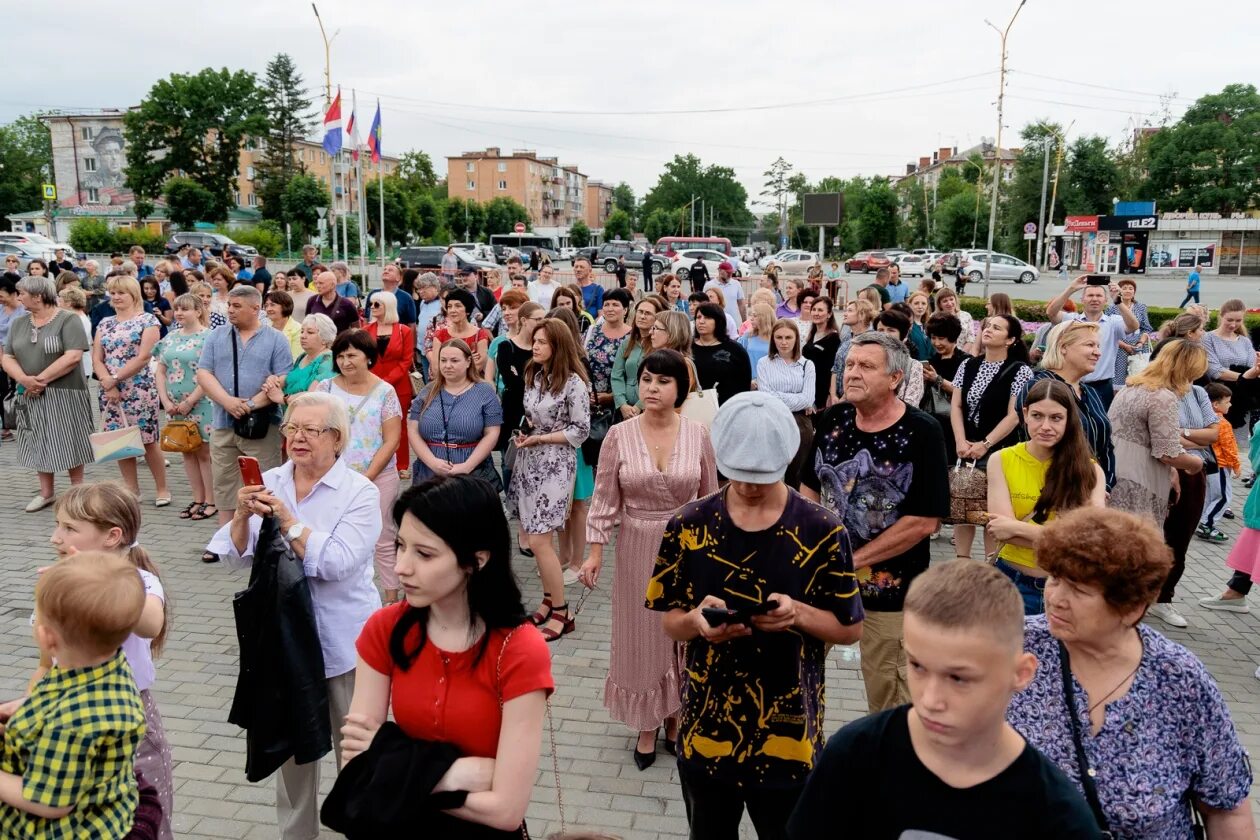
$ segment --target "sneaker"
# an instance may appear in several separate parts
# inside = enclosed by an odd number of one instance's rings
[[[563,575],[563,581],[566,586],[570,586],[579,582],[579,575],[577,571],[570,568],[565,568]]]
[[[1260,667],[1258,667],[1255,673],[1255,677],[1260,680]]]
[[[1228,536],[1218,529],[1212,528],[1211,529],[1200,526],[1195,533],[1196,537],[1203,540],[1216,543],[1222,543],[1228,541]]]
[[[1255,474],[1242,480],[1243,486],[1247,488],[1251,488],[1255,482]]]
[[[1228,599],[1218,596],[1213,597],[1203,598],[1198,601],[1200,607],[1214,610],[1227,611],[1241,613],[1248,613],[1250,610],[1245,598],[1232,598]]]
[[[1235,519],[1235,515],[1233,511],[1229,509],[1225,509],[1221,514],[1224,519],[1231,520]]]
[[[1148,610],[1148,614],[1154,616],[1170,626],[1178,628],[1185,628],[1189,626],[1188,621],[1168,603],[1158,603],[1151,606]]]
[[[37,512],[53,504],[55,500],[55,496],[45,497],[36,494],[25,507],[25,512]]]

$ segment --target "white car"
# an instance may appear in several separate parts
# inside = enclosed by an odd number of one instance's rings
[[[736,258],[728,256],[719,251],[706,249],[689,249],[678,253],[671,263],[669,270],[685,282],[688,280],[691,266],[696,262],[697,258],[702,259],[711,279],[716,279],[718,275],[718,268],[722,262],[731,263],[735,270],[735,277],[742,277],[748,274],[748,265]]]
[[[47,259],[52,259],[56,249],[63,249],[67,259],[73,260],[78,258],[77,252],[67,244],[57,242],[39,233],[20,231],[2,231],[0,235],[0,242],[17,244],[26,246],[26,249],[38,252],[36,256]]]
[[[451,243],[451,247],[466,254],[466,258],[480,262],[494,263],[496,262],[493,250],[490,246],[482,243]]]
[[[818,263],[818,255],[812,252],[797,250],[784,250],[765,258],[760,262],[763,268],[775,263],[783,274],[806,274],[811,267]]]
[[[896,255],[892,259],[892,263],[899,267],[902,276],[917,276],[922,277],[927,274],[930,263],[923,257],[919,255],[910,253],[904,253]]]

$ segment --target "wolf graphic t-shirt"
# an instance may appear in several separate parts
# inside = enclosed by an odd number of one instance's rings
[[[820,494],[823,505],[840,516],[854,550],[866,545],[905,516],[944,517],[949,514],[949,487],[943,433],[936,419],[909,405],[900,420],[877,433],[859,430],[854,406],[843,402],[825,411],[817,427],[811,455],[801,473],[802,484]],[[864,609],[872,611],[901,611],[908,584],[929,566],[930,542],[927,537],[897,556],[856,571]]]

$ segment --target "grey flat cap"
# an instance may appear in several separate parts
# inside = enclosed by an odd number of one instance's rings
[[[723,475],[731,480],[760,484],[771,484],[783,479],[786,469],[800,446],[800,431],[792,414],[779,398],[751,390],[732,397],[719,410],[712,426],[712,438],[718,468]]]

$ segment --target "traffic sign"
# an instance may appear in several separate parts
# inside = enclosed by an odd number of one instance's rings
[[[1030,232],[1026,231],[1023,237],[1026,240],[1036,240],[1037,236],[1035,231]]]
[[[1035,238],[1038,227],[1036,222],[1027,222],[1023,228],[1025,235],[1030,235]]]
[[[43,198],[46,200],[53,201],[57,200],[57,192],[55,184],[48,184],[46,183],[42,185]]]
[[[526,225],[522,222],[518,222],[514,224],[514,232],[518,234],[524,233],[526,229]]]

